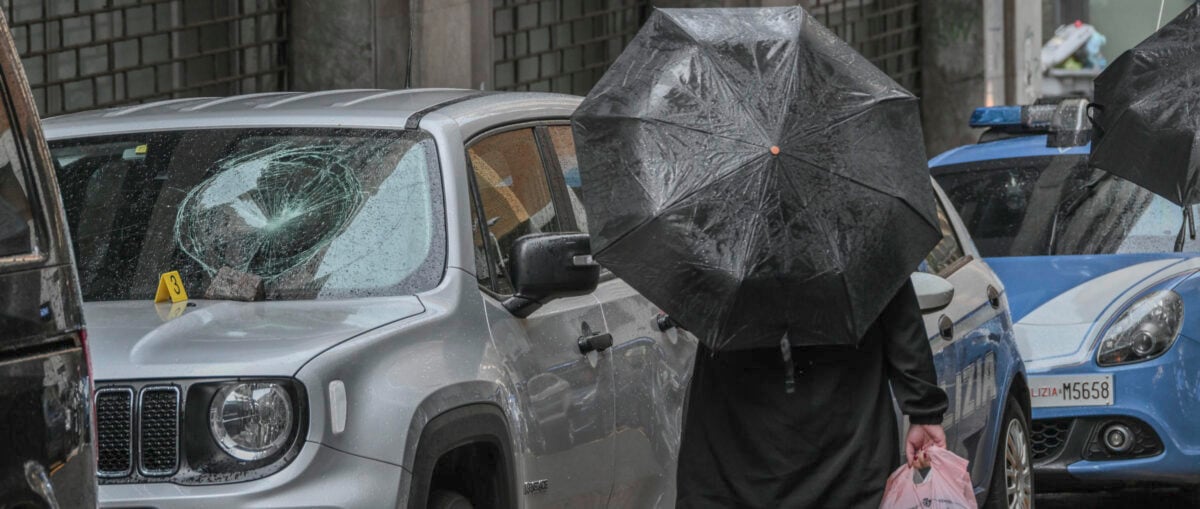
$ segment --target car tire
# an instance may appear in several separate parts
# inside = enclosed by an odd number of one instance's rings
[[[987,509],[1031,509],[1034,504],[1034,483],[1032,462],[1031,439],[1028,421],[1020,404],[1011,397],[1007,401],[1000,429],[1000,435],[987,500],[983,507]]]
[[[434,492],[430,497],[428,504],[428,509],[474,509],[471,501],[466,497],[456,492],[444,490],[440,490]]]

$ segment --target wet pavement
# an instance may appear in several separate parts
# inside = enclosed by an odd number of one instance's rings
[[[1195,493],[1188,494],[1177,490],[1160,489],[1162,490],[1129,490],[1072,494],[1047,494],[1036,496],[1036,507],[1040,509],[1115,509],[1120,508],[1169,509],[1200,508],[1200,496]]]

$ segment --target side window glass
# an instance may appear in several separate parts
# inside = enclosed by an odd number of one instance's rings
[[[588,229],[586,214],[581,199],[583,191],[573,137],[570,126],[550,126],[547,130],[553,146],[553,150],[566,185],[568,197],[579,231],[586,233]]]
[[[965,256],[956,236],[955,232],[942,203],[938,199],[937,206],[938,219],[942,235],[942,239],[926,257],[924,267],[928,272],[945,276],[944,272]]]
[[[32,210],[29,198],[31,194],[29,187],[31,183],[26,181],[14,132],[10,123],[10,118],[4,103],[0,100],[0,257],[28,254],[35,252],[35,231]]]
[[[513,243],[522,236],[537,233],[559,231],[558,219],[551,196],[546,174],[532,129],[520,129],[491,136],[473,145],[468,151],[484,214],[483,222],[487,236],[482,240],[500,262],[492,267],[496,280],[496,291],[511,293],[512,289],[508,276],[508,257]]]

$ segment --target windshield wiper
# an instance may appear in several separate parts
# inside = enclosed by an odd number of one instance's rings
[[[1185,242],[1185,231],[1188,233],[1191,240],[1196,240],[1195,221],[1192,206],[1189,205],[1182,208],[1183,222],[1175,240],[1174,249],[1175,252],[1182,252]]]

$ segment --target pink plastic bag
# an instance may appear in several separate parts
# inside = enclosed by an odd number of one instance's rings
[[[969,473],[967,472],[968,461],[941,447],[930,447],[925,451],[930,463],[930,469],[925,478],[921,480],[918,470],[906,465],[900,467],[889,477],[880,509],[978,509]]]

